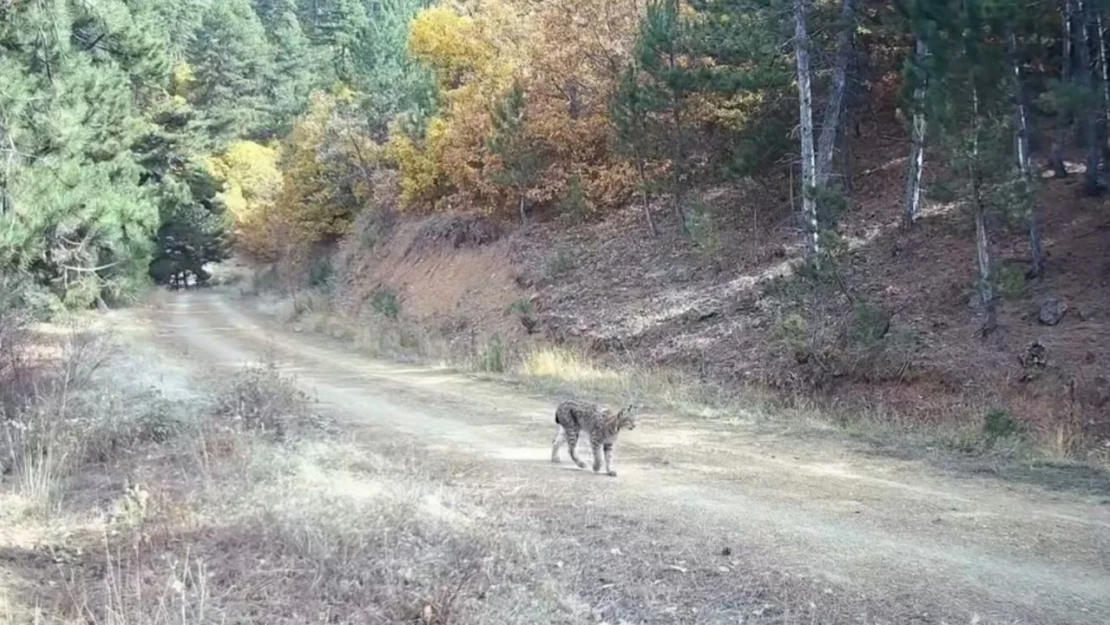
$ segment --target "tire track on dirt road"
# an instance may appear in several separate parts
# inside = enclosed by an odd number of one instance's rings
[[[376,362],[317,338],[272,328],[217,291],[168,295],[150,314],[162,350],[199,368],[236,367],[271,355],[332,413],[352,424],[365,423],[417,437],[444,454],[495,461],[505,480],[524,480],[552,497],[594,501],[628,515],[667,520],[656,538],[704,536],[709,550],[726,538],[766,556],[777,568],[819,579],[884,602],[900,602],[931,614],[919,622],[968,622],[978,615],[983,623],[1110,624],[1110,507],[1092,498],[979,479],[958,479],[919,463],[858,456],[827,442],[759,437],[734,426],[655,415],[618,443],[617,464],[621,477],[613,481],[548,463],[554,402],[493,382],[476,380],[451,371]]]

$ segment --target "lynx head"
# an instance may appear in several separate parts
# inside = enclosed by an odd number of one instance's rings
[[[633,405],[629,404],[628,406],[617,413],[616,418],[619,430],[622,429],[633,430],[637,426],[633,414]]]

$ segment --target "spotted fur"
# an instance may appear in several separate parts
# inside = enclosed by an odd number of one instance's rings
[[[586,463],[577,458],[576,447],[580,435],[583,430],[588,434],[593,455],[593,471],[600,471],[603,457],[607,475],[616,477],[616,473],[611,467],[611,456],[613,445],[621,430],[633,430],[636,424],[632,414],[632,405],[614,414],[606,407],[579,401],[564,401],[557,407],[555,418],[558,428],[552,446],[551,460],[554,464],[560,462],[559,451],[563,444],[567,445],[570,457],[579,468],[586,468]]]

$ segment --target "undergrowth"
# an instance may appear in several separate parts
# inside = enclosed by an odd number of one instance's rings
[[[0,506],[28,513],[0,515],[0,549],[12,557],[11,580],[23,581],[32,594],[2,597],[0,623],[154,625],[259,622],[293,625],[307,622],[460,624],[498,622],[568,622],[573,620],[556,595],[536,593],[537,584],[550,586],[531,547],[470,520],[469,504],[423,469],[339,442],[294,381],[269,362],[249,366],[213,386],[212,394],[171,405],[146,391],[93,374],[67,389],[65,412],[53,403],[45,403],[18,438],[9,431],[7,451],[19,451],[20,462],[10,469],[19,479],[0,483]],[[10,523],[18,523],[18,533],[42,534],[54,564],[44,568],[6,542]],[[42,509],[14,504],[49,492],[53,505]],[[107,500],[107,512],[90,525],[88,505]],[[87,395],[115,397],[109,404],[88,403]],[[49,466],[33,460],[40,454],[57,462]]]

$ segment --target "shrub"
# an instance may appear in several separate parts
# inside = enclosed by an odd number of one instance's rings
[[[101,392],[101,401],[85,412],[95,413],[81,437],[82,441],[83,460],[90,462],[108,462],[145,445],[166,443],[194,430],[197,425],[196,421],[187,419],[184,414],[155,391],[147,391],[142,393],[110,396]],[[139,412],[129,411],[129,405],[138,408]]]
[[[316,288],[320,288],[326,290],[330,290],[334,283],[335,271],[330,258],[326,257],[322,257],[315,260],[311,265],[309,269],[309,286]]]
[[[248,367],[233,379],[228,387],[216,402],[215,413],[217,417],[230,419],[229,426],[236,430],[259,433],[280,440],[291,430],[300,429],[315,422],[315,417],[309,412],[309,397],[297,388],[293,380],[281,374],[273,364],[263,364]]]
[[[503,342],[499,334],[494,334],[488,341],[486,345],[482,350],[478,357],[477,366],[479,370],[492,373],[503,373],[507,368],[507,361]]]
[[[400,304],[397,293],[394,289],[387,287],[382,287],[373,293],[371,300],[371,306],[375,313],[390,319],[397,319],[400,314]]]
[[[565,192],[560,198],[558,202],[561,217],[575,220],[584,218],[592,212],[592,208],[582,183],[581,175],[576,173],[571,177]]]
[[[865,300],[861,300],[855,304],[851,324],[847,334],[850,344],[866,347],[874,347],[881,343],[889,334],[891,323],[891,316],[877,306]]]
[[[547,260],[545,267],[545,275],[548,280],[557,280],[567,275],[574,267],[576,263],[574,256],[565,250],[560,250]]]
[[[378,238],[377,233],[368,229],[361,232],[359,239],[362,248],[366,250],[370,250],[376,245]]]
[[[534,313],[534,304],[530,298],[520,298],[513,302],[506,311],[506,315],[528,316]]]
[[[272,267],[261,270],[255,272],[251,277],[249,294],[253,295],[257,295],[268,292],[273,292],[278,290],[279,277],[276,268]]]
[[[1018,435],[1022,433],[1023,429],[1020,423],[1012,417],[1007,410],[1000,408],[993,408],[986,413],[983,424],[983,433],[989,441]]]
[[[1017,299],[1025,295],[1027,284],[1026,273],[1024,269],[1010,265],[1003,265],[996,268],[994,272],[997,290],[1000,296],[1008,300]]]
[[[697,200],[693,205],[687,223],[691,238],[697,250],[703,257],[710,258],[716,257],[720,253],[721,245],[715,218],[710,207],[703,202]]]
[[[804,317],[796,313],[791,313],[779,318],[772,330],[773,339],[784,347],[796,353],[808,351],[809,342],[809,326]]]

